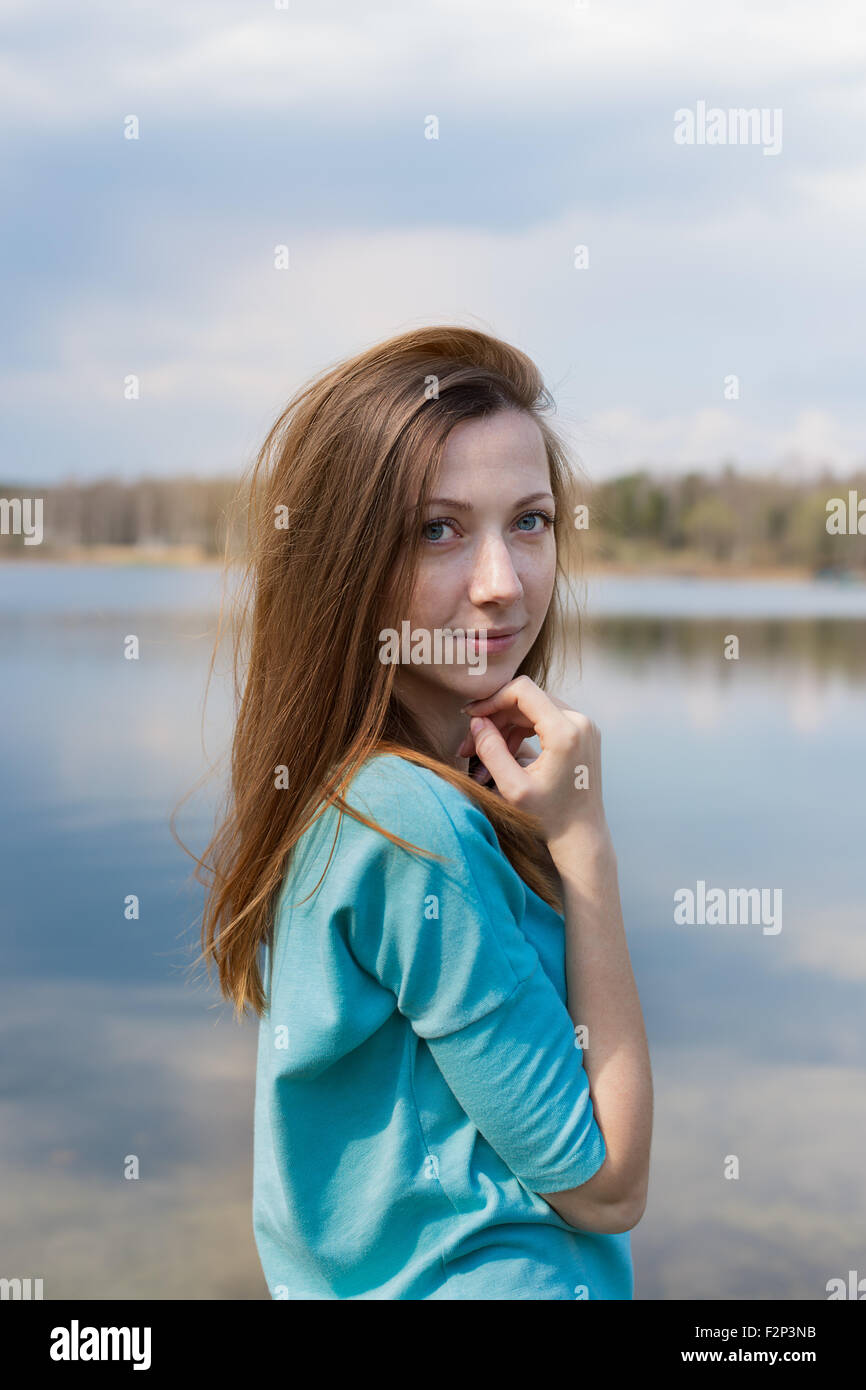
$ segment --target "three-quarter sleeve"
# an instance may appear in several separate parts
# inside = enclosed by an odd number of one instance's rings
[[[481,810],[444,783],[441,796],[433,774],[390,756],[374,764],[376,776],[365,777],[363,795],[348,802],[399,837],[444,857],[445,862],[410,852],[344,815],[340,851],[342,868],[353,885],[348,942],[360,965],[395,995],[397,1007],[428,1046],[446,1082],[463,1110],[524,1186],[536,1193],[569,1189],[586,1181],[601,1167],[607,1152],[593,1111],[588,1081],[568,1011],[521,926],[526,900],[524,884],[500,849],[493,827]]]

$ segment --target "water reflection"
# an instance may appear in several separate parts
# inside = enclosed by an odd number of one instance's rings
[[[605,799],[618,853],[624,909],[652,1050],[657,1104],[650,1202],[633,1240],[638,1298],[824,1298],[826,1280],[862,1264],[862,1147],[866,1132],[863,1007],[866,960],[863,883],[866,624],[862,617],[750,617],[740,590],[739,617],[700,618],[700,590],[690,592],[690,614],[627,616],[623,585],[583,626],[582,656],[559,692],[599,721],[603,734]],[[202,772],[201,705],[220,589],[217,572],[39,572],[0,581],[3,910],[4,979],[0,999],[5,1119],[0,1140],[3,1274],[45,1278],[45,1297],[266,1298],[250,1225],[254,1026],[237,1027],[205,977],[188,975],[202,895],[168,830],[166,815]],[[702,879],[709,885],[782,889],[784,930],[767,937],[757,925],[675,926],[673,893]],[[181,812],[180,833],[199,850],[205,843],[220,786],[218,778]],[[213,685],[204,728],[208,754],[217,760],[230,730],[228,691]],[[141,639],[141,661],[123,661],[122,638],[133,630]],[[132,1152],[141,1160],[141,1181],[123,1181],[123,1159]],[[126,921],[122,903],[129,892],[141,899],[141,918]],[[740,660],[724,660],[724,637],[739,635]],[[729,1153],[741,1159],[739,1181],[722,1177]],[[648,602],[638,582],[633,602]]]
[[[772,675],[804,667],[819,681],[840,674],[853,685],[861,685],[866,675],[866,621],[842,618],[808,619],[765,619],[742,617],[727,619],[604,617],[585,622],[571,629],[571,642],[582,647],[591,642],[603,648],[609,657],[632,675],[639,675],[670,659],[679,667],[714,669],[719,684],[757,676],[763,681]],[[735,661],[724,658],[726,640],[732,635],[739,639],[739,657]]]

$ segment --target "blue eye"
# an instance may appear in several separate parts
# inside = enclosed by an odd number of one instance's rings
[[[436,519],[427,522],[422,529],[422,534],[430,527],[440,527],[451,524],[445,519]],[[424,539],[431,540],[439,539],[427,536],[424,536]]]
[[[525,514],[520,520],[531,518],[540,517],[548,526],[553,524],[553,517],[546,512],[541,510],[537,510]],[[547,527],[543,527],[538,530],[543,531]]]
[[[517,521],[522,521],[528,518],[540,517],[545,524],[540,528],[534,528],[530,531],[523,529],[523,534],[540,534],[554,524],[554,518],[544,510],[535,510],[523,514]],[[456,522],[448,518],[435,518],[423,524],[422,535],[429,527],[457,526]],[[424,535],[424,539],[436,544],[439,539]]]

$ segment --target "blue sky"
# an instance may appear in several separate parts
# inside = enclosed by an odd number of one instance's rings
[[[803,477],[826,465],[841,473],[866,460],[862,338],[866,228],[866,34],[859,5],[783,3],[555,3],[551,0],[289,5],[232,0],[28,5],[3,3],[0,96],[5,331],[0,346],[0,477],[21,480],[240,472],[292,392],[311,375],[379,339],[425,322],[465,322],[515,342],[537,360],[557,401],[559,425],[592,477],[638,467],[714,470],[721,461]],[[673,141],[675,111],[708,107],[781,110],[782,150],[768,156],[760,144],[678,145]],[[127,374],[139,375],[141,399],[123,400]],[[289,246],[289,270],[274,269],[275,245]],[[589,247],[589,267],[574,269],[574,246]],[[727,375],[739,377],[739,400],[724,399]],[[139,140],[124,139],[124,119],[138,117]],[[427,116],[438,117],[439,139],[424,138]]]

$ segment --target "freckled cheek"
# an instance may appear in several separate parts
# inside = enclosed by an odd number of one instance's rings
[[[556,572],[556,554],[540,555],[530,560],[517,571],[527,599],[533,608],[545,609],[549,603],[555,586]]]
[[[441,566],[434,572],[426,573],[422,570],[419,574],[412,595],[409,611],[409,618],[414,628],[434,628],[438,626],[444,626],[453,614],[455,603],[459,601],[461,593],[459,583],[454,576],[447,574]]]

